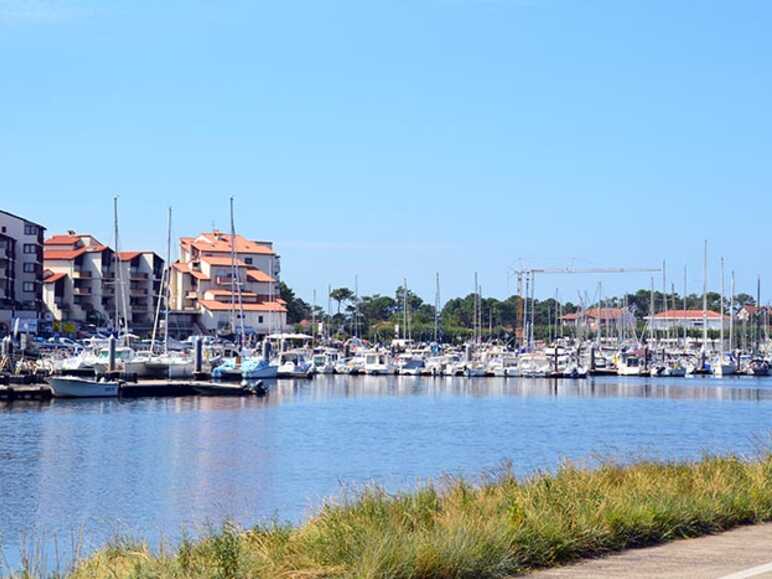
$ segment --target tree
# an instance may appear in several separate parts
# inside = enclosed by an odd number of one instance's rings
[[[311,313],[311,307],[303,300],[295,295],[294,291],[287,286],[284,282],[279,282],[280,298],[286,302],[287,314],[287,322],[290,324],[295,324],[310,317]]]
[[[350,301],[354,296],[354,292],[350,289],[345,287],[336,288],[331,291],[329,295],[337,304],[337,313],[340,314],[341,312],[341,307],[342,303],[346,301]]]

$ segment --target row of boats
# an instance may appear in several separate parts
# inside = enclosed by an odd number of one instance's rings
[[[595,343],[578,344],[568,341],[528,351],[516,351],[497,343],[456,346],[433,344],[401,344],[397,347],[372,346],[361,340],[351,340],[343,344],[313,345],[310,335],[273,335],[254,348],[235,348],[232,344],[214,342],[204,345],[198,355],[192,347],[170,350],[158,354],[126,346],[114,347],[113,352],[105,345],[89,348],[70,356],[40,359],[39,365],[52,375],[100,376],[111,372],[140,378],[188,379],[199,373],[209,374],[216,381],[245,383],[280,378],[306,379],[316,374],[494,377],[543,377],[582,378],[592,374],[605,374],[627,376],[665,376],[710,375],[725,376],[737,374],[763,376],[769,374],[770,364],[764,356],[729,352],[713,353],[683,349],[655,349],[637,344],[609,347]],[[202,357],[196,368],[196,355]]]

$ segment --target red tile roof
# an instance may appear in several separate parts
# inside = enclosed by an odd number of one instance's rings
[[[241,260],[237,259],[234,262],[231,257],[219,256],[202,256],[200,260],[214,266],[226,266],[230,267],[235,263],[235,267],[250,267],[246,263]]]
[[[203,252],[223,253],[232,251],[231,242],[232,235],[214,231],[216,232],[203,233],[194,239],[188,238],[182,238],[182,243],[193,247]],[[235,251],[238,253],[246,253],[272,255],[274,254],[273,250],[268,245],[249,240],[242,236],[237,234],[235,237]]]
[[[55,235],[44,241],[45,245],[68,245],[72,246],[80,242],[80,237],[76,235]]]
[[[276,302],[265,302],[263,303],[246,303],[241,306],[244,311],[262,311],[285,312],[287,311],[284,306]],[[211,311],[229,311],[233,308],[230,303],[226,303],[209,300],[199,300],[198,303],[203,307]],[[234,308],[239,309],[238,304]]]
[[[130,261],[142,254],[142,252],[136,251],[122,251],[117,254],[120,261]]]
[[[80,248],[78,249],[44,249],[44,261],[51,260],[72,260],[88,252],[86,248]]]
[[[253,281],[260,282],[268,283],[275,282],[275,279],[271,277],[271,276],[256,268],[247,271],[247,277],[252,279]]]
[[[50,283],[54,283],[59,280],[68,276],[66,275],[68,274],[59,272],[60,273],[54,273],[49,271],[49,275],[44,278],[44,283],[48,284]]]
[[[178,271],[190,274],[194,277],[199,280],[209,280],[211,279],[202,272],[191,269],[187,263],[177,261],[171,266]]]

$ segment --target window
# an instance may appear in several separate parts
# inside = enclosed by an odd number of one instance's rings
[[[245,263],[249,265],[252,265],[253,263],[253,258],[251,257],[245,257],[244,260]]]
[[[29,293],[35,292],[35,285],[37,285],[33,282],[24,282],[23,285],[23,291]]]
[[[23,249],[24,254],[33,254],[37,253],[36,245],[34,244],[24,244]]]
[[[263,324],[263,319],[264,319],[262,315],[258,316],[258,322],[259,324]]]
[[[25,262],[23,265],[23,271],[26,273],[36,273],[37,271],[37,264],[33,263]]]
[[[38,231],[37,230],[37,226],[34,225],[29,223],[25,223],[24,230],[25,235],[37,235]]]

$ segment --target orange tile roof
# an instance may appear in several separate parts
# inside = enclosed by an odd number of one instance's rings
[[[173,268],[181,272],[190,274],[194,277],[199,280],[210,280],[210,278],[200,271],[192,270],[188,264],[183,262],[178,261],[171,265]]]
[[[135,251],[122,251],[117,254],[120,261],[130,261],[139,256],[143,252]]]
[[[256,268],[247,271],[247,277],[252,279],[253,281],[260,282],[270,283],[276,281],[271,276]]]
[[[80,242],[80,237],[76,235],[63,235],[54,235],[48,239],[45,240],[45,245],[74,245]]]
[[[624,308],[589,308],[584,313],[584,317],[588,318],[606,320],[616,320],[622,318],[624,312]],[[568,313],[562,316],[561,319],[566,321],[577,320],[582,316],[582,312],[576,312],[572,313]]]
[[[72,260],[88,252],[86,248],[79,248],[77,249],[44,249],[44,261],[49,260]]]
[[[214,231],[216,232],[203,233],[190,242],[185,237],[183,243],[188,243],[200,251],[205,252],[223,253],[232,251],[231,243],[232,235]],[[234,244],[236,253],[247,253],[273,255],[274,253],[270,246],[249,240],[242,236],[237,234],[234,239]]]
[[[286,308],[282,305],[276,302],[265,302],[261,303],[248,303],[242,304],[241,308],[245,311],[263,311],[286,312]],[[232,310],[231,304],[210,300],[199,300],[198,303],[203,307],[211,311],[228,311]],[[238,304],[234,308],[239,309]]]
[[[234,295],[238,295],[238,292],[232,292],[231,290],[219,289],[209,289],[203,292],[207,294],[218,295],[228,295],[226,296]],[[255,297],[258,295],[254,292],[248,291],[241,291],[241,295],[245,297]]]
[[[232,266],[234,263],[231,257],[217,256],[203,256],[199,259],[211,265],[218,266]],[[248,264],[236,258],[235,263],[236,267],[248,267]]]
[[[49,272],[50,275],[46,276],[44,279],[44,283],[48,284],[50,283],[54,283],[59,280],[68,276],[66,275],[68,274],[60,272],[58,273]]]

